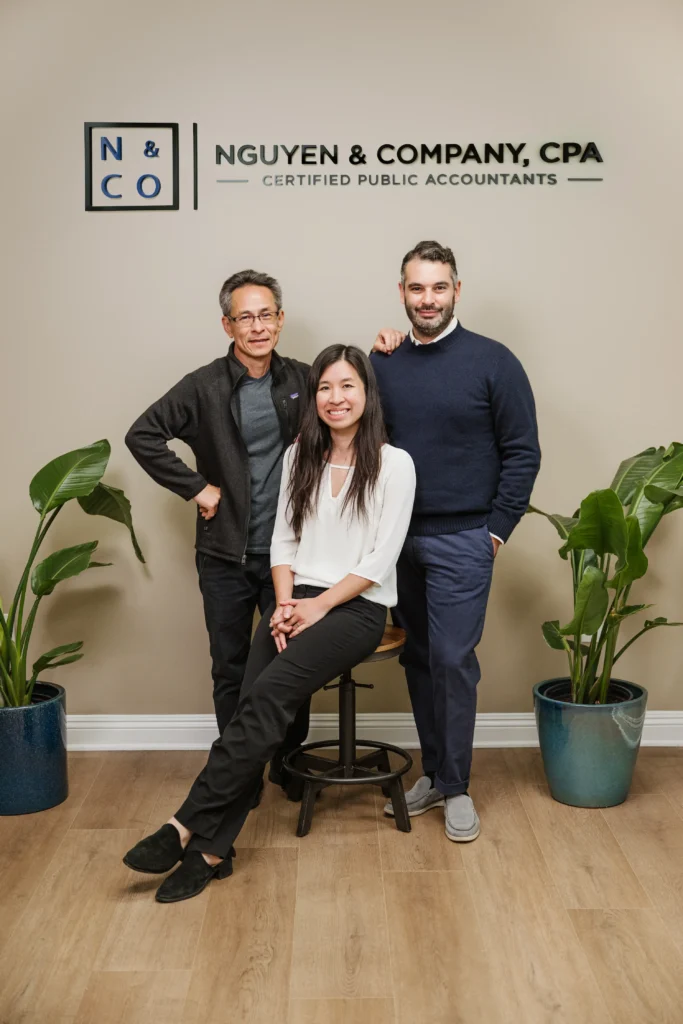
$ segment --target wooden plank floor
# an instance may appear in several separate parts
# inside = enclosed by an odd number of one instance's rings
[[[683,749],[650,748],[642,750],[631,796],[623,806],[595,812],[562,806],[549,798],[537,750],[475,750],[472,792],[482,820],[482,836],[473,844],[457,845],[446,840],[439,808],[414,820],[411,835],[401,835],[382,813],[383,798],[373,790],[327,790],[319,801],[310,835],[301,841],[294,836],[298,809],[270,785],[239,838],[234,876],[211,885],[196,899],[165,907],[152,899],[159,879],[127,872],[120,857],[133,842],[159,825],[176,809],[205,758],[202,752],[119,752],[71,755],[71,795],[66,803],[43,814],[0,819],[0,1024],[369,1024],[675,1024],[683,1019]]]

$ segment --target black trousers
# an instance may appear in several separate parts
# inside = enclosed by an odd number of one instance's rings
[[[244,564],[213,557],[197,551],[196,562],[212,659],[213,697],[219,732],[223,731],[232,718],[238,704],[250,648],[254,613],[257,606],[261,614],[275,602],[269,555],[248,555]],[[310,698],[303,702],[280,749],[273,756],[273,767],[280,774],[282,757],[305,741],[309,727]]]
[[[353,667],[375,650],[383,636],[387,609],[360,596],[333,609],[320,621],[289,642],[286,650],[278,654],[268,626],[269,612],[265,613],[257,629],[248,659],[242,694],[237,711],[211,748],[207,764],[194,783],[186,800],[176,815],[177,819],[194,833],[189,848],[225,857],[241,827],[252,803],[265,765],[281,745],[303,701],[344,671]],[[313,597],[322,592],[320,588],[297,587],[295,597]]]

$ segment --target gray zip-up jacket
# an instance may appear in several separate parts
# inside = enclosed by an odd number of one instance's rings
[[[187,500],[193,499],[208,483],[220,487],[221,498],[216,515],[210,521],[203,521],[197,508],[196,549],[211,555],[235,561],[244,561],[247,542],[250,507],[250,476],[247,451],[238,426],[235,391],[247,368],[234,356],[232,345],[228,354],[188,374],[136,420],[125,436],[126,445],[144,470],[158,483]],[[309,366],[292,358],[281,357],[274,351],[271,364],[272,393],[285,447],[292,443],[298,432],[305,401]],[[172,438],[179,438],[189,445],[196,457],[197,471],[192,471],[166,444]]]

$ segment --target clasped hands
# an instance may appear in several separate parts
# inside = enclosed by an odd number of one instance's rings
[[[278,653],[282,652],[287,646],[287,640],[297,636],[306,629],[322,619],[328,610],[318,598],[289,599],[279,602],[269,622]]]

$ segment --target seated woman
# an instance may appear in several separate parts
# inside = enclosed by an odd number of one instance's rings
[[[159,902],[172,902],[198,895],[212,878],[223,878],[232,873],[233,842],[257,796],[265,765],[279,747],[302,702],[322,686],[372,653],[382,638],[388,608],[396,603],[396,564],[411,519],[416,475],[410,455],[386,443],[378,390],[370,361],[358,348],[334,344],[323,351],[313,363],[308,382],[308,401],[298,440],[286,451],[271,556],[276,602],[260,621],[253,641],[237,712],[211,749],[207,763],[175,816],[155,833],[139,842],[123,859],[132,870],[165,874],[180,860],[179,868],[165,879],[155,894]]]

